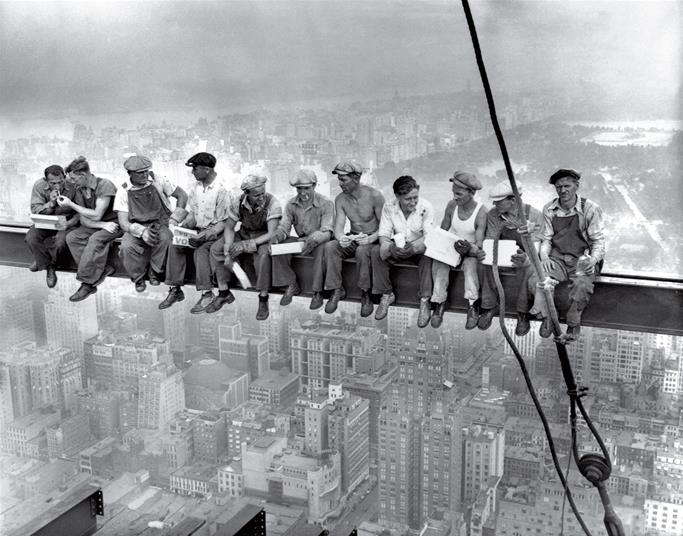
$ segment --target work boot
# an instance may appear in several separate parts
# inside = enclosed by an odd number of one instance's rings
[[[146,289],[146,284],[144,278],[141,278],[135,282],[135,288],[136,292],[141,293],[145,291]]]
[[[549,338],[553,333],[553,327],[552,322],[550,318],[546,317],[547,318],[543,318],[539,331],[539,335],[544,338]]]
[[[568,326],[567,328],[566,337],[568,341],[573,341],[578,339],[580,335],[580,327],[581,326],[578,325],[574,326]]]
[[[184,300],[184,294],[182,290],[179,286],[175,286],[170,288],[167,296],[158,306],[159,309],[164,309],[168,308],[176,302],[180,302]]]
[[[197,303],[190,309],[190,313],[195,314],[199,314],[204,312],[208,306],[213,300],[214,296],[212,291],[204,291],[201,296]]]
[[[34,272],[40,271],[40,268],[37,262],[35,261],[28,267],[29,271]]]
[[[269,316],[268,296],[259,296],[259,304],[256,316],[256,319],[260,321],[266,320]]]
[[[337,308],[339,301],[346,297],[346,293],[344,287],[339,288],[334,290],[325,307],[325,313],[331,314],[335,312]]]
[[[361,311],[360,313],[361,317],[369,317],[372,313],[374,308],[369,291],[361,289]]]
[[[234,302],[235,298],[231,291],[227,290],[228,291],[219,291],[219,293],[208,305],[205,310],[206,313],[212,313],[216,312],[221,309],[224,304],[230,304]]]
[[[381,299],[375,314],[375,319],[380,320],[384,319],[388,313],[389,306],[395,302],[395,296],[393,292],[382,295]]]
[[[48,288],[53,288],[56,286],[57,282],[57,275],[54,266],[51,266],[51,265],[47,267],[46,282]]]
[[[467,313],[467,318],[465,326],[466,330],[471,330],[475,328],[478,324],[479,316],[479,308],[476,302],[469,306]]]
[[[424,328],[429,324],[431,316],[431,305],[429,297],[424,297],[420,299],[419,313],[418,314],[417,324],[419,328]]]
[[[293,282],[295,283],[289,285],[286,289],[280,301],[280,305],[285,306],[289,305],[292,302],[293,296],[298,295],[302,292],[297,282]]]
[[[93,285],[86,283],[82,283],[78,290],[74,294],[69,297],[69,300],[73,302],[77,302],[81,301],[85,299],[89,296],[97,291],[97,287]]]
[[[314,292],[310,304],[309,309],[312,310],[316,310],[323,306],[323,293],[321,292]]]
[[[106,265],[100,277],[93,285],[93,286],[97,286],[101,284],[107,277],[115,273],[115,268],[109,265]]]
[[[161,282],[156,273],[154,270],[150,269],[148,272],[149,284],[153,286],[159,286]]]
[[[528,315],[525,313],[518,313],[518,316],[515,331],[515,336],[525,336],[530,330],[530,323]]]
[[[433,313],[431,317],[431,326],[434,328],[439,328],[443,321],[443,317],[446,307],[446,301],[440,303],[436,303],[434,309]]]
[[[494,316],[499,313],[499,307],[493,307],[495,308],[481,310],[477,324],[477,325],[480,330],[487,330],[491,326]]]

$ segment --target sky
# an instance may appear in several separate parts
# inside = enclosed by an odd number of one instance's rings
[[[481,87],[460,1],[263,1],[67,2],[0,1],[0,115],[6,117],[62,117],[77,113],[86,114],[164,110],[250,109],[299,102],[316,103],[370,99],[394,94],[410,95],[448,92]],[[628,1],[471,0],[472,9],[494,92],[546,90],[599,86],[616,102],[665,103],[670,117],[678,116],[681,76],[681,4],[675,0]]]

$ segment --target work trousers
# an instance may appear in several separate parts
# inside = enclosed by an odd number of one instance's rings
[[[258,245],[256,253],[244,253],[240,255],[234,260],[249,274],[252,268],[256,278],[255,288],[259,291],[269,291],[271,284],[271,258],[268,244]],[[219,288],[227,289],[232,270],[225,266],[224,262],[226,258],[224,251],[224,237],[222,236],[211,246],[211,257],[214,264]]]
[[[430,297],[432,294],[432,259],[423,255],[414,255],[405,259],[398,259],[391,257],[383,261],[380,256],[380,245],[375,245],[371,251],[372,273],[372,294],[387,294],[393,291],[393,287],[391,283],[390,272],[391,267],[398,263],[403,263],[416,265],[418,274],[419,283],[418,298]]]
[[[291,285],[296,283],[296,275],[291,267],[292,255],[272,255],[272,283],[273,287],[282,287]],[[315,247],[311,254],[314,259],[313,263],[312,284],[312,292],[322,292],[325,266],[324,265],[325,260],[324,256],[325,250],[324,243]],[[283,242],[295,242],[299,240],[293,237],[289,237]]]
[[[370,253],[375,244],[359,245],[353,242],[347,247],[342,247],[336,239],[326,243],[324,255],[325,259],[325,290],[334,290],[343,287],[342,274],[342,260],[355,256],[357,271],[357,286],[362,290],[369,291],[371,288],[371,273],[372,267]]]
[[[432,265],[433,291],[431,301],[435,303],[442,303],[446,301],[448,297],[448,289],[451,266],[437,260],[433,260]],[[479,297],[478,261],[476,257],[464,257],[462,261],[461,266],[464,276],[464,298],[471,301],[476,301]]]
[[[38,229],[33,225],[26,234],[25,240],[31,252],[39,270],[45,269],[49,266],[56,264],[57,259],[61,252],[67,249],[66,236],[70,230],[65,230],[59,231],[44,229]]]
[[[110,247],[114,240],[122,236],[122,231],[111,233],[103,229],[95,229],[79,226],[67,234],[66,241],[72,256],[78,265],[76,279],[84,283],[94,285],[102,276],[106,266]]]
[[[576,327],[580,325],[582,313],[587,305],[594,290],[594,283],[598,270],[598,266],[592,275],[576,275],[576,259],[570,258],[566,260],[551,257],[552,269],[546,274],[551,278],[560,282],[568,281],[568,288],[569,308],[567,312],[566,322],[568,327]],[[528,269],[528,292],[534,295],[534,304],[530,312],[537,314],[541,314],[544,318],[549,316],[549,312],[542,294],[543,290],[537,287],[538,278],[531,265]]]
[[[208,240],[193,250],[192,248],[170,244],[168,248],[166,270],[166,279],[165,283],[170,286],[184,286],[187,256],[192,251],[193,253],[195,269],[196,289],[200,291],[209,291],[213,289],[212,276],[214,269],[213,263],[210,252],[211,248],[217,240]]]
[[[150,267],[155,273],[163,273],[165,268],[169,245],[172,241],[173,236],[168,227],[162,226],[159,232],[159,243],[153,246],[148,245],[142,238],[135,237],[129,233],[125,233],[122,239],[120,250],[120,254],[124,267],[132,281],[136,282],[143,279]]]
[[[481,297],[481,307],[484,309],[493,309],[499,305],[499,298],[498,291],[495,284],[492,267],[487,265],[480,265]],[[529,313],[529,303],[528,284],[529,272],[526,266],[517,266],[513,268],[514,286],[516,289],[516,311],[519,313]]]

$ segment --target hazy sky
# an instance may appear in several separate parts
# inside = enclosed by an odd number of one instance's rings
[[[91,0],[87,2],[0,2],[0,113],[6,117],[19,115],[85,113],[163,109],[197,110],[263,106],[302,100],[363,99],[390,95],[397,89],[402,95],[460,90],[470,81],[475,89],[480,86],[461,5],[457,0],[433,2],[367,1],[256,1],[100,2]],[[635,2],[471,0],[471,4],[494,90],[550,88],[589,81],[613,92],[616,100],[670,98],[680,90],[681,66],[680,48],[681,8],[677,0]]]

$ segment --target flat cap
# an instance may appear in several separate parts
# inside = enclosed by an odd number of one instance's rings
[[[290,178],[289,182],[292,187],[303,186],[309,186],[317,184],[317,177],[314,171],[307,169],[300,169],[294,178]]]
[[[152,165],[152,161],[148,158],[144,156],[138,155],[133,155],[126,159],[123,164],[124,168],[128,171],[138,172],[145,171],[151,169]]]
[[[453,176],[448,180],[458,186],[474,190],[482,190],[482,185],[478,178],[473,174],[468,172],[462,171],[455,171]]]
[[[500,201],[510,196],[514,195],[512,188],[509,181],[505,180],[495,185],[491,190],[489,194],[489,198],[493,201]],[[522,191],[522,187],[521,183],[517,182],[517,188],[521,196]]]
[[[265,184],[268,179],[262,175],[251,174],[246,176],[243,180],[241,184],[241,188],[243,191],[247,191]]]
[[[346,175],[355,173],[361,175],[363,171],[362,167],[359,163],[352,160],[345,160],[338,163],[333,170],[331,174],[340,175]]]
[[[577,180],[580,180],[581,174],[576,171],[572,169],[560,169],[552,174],[549,180],[549,183],[554,185],[559,179],[567,177]]]
[[[205,152],[201,152],[196,154],[189,158],[185,165],[190,167],[201,166],[205,166],[210,168],[214,168],[216,164],[216,160],[215,156],[209,153]]]

